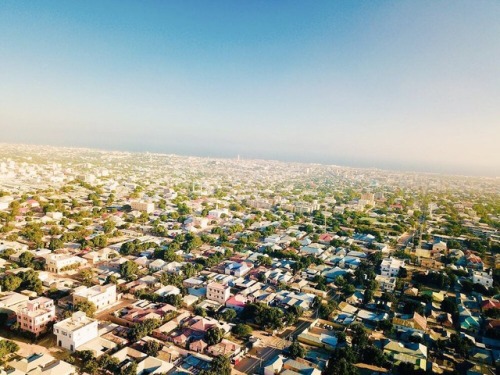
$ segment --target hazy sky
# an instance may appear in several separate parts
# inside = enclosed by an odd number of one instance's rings
[[[34,143],[213,156],[262,158],[461,173],[500,175],[500,0],[441,1],[331,1],[232,0],[228,1],[35,1],[0,1],[0,142]]]

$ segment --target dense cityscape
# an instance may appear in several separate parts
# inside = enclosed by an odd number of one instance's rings
[[[424,174],[312,164],[247,159],[237,156],[227,159],[12,144],[0,145],[0,342],[1,374],[285,374],[496,374],[500,361],[500,180],[495,178]]]

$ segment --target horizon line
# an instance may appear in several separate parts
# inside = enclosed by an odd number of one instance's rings
[[[429,175],[445,177],[477,178],[497,180],[500,176],[496,175],[477,175],[457,173],[441,172],[434,172],[427,170],[405,170],[397,168],[392,168],[373,166],[369,167],[365,166],[364,167],[358,166],[337,164],[321,162],[310,162],[294,160],[273,159],[269,159],[257,157],[252,157],[246,158],[240,154],[233,157],[222,156],[197,155],[172,153],[144,150],[134,150],[119,148],[114,149],[88,146],[76,146],[72,145],[66,146],[50,144],[30,143],[8,142],[0,142],[0,145],[38,147],[65,148],[79,150],[85,150],[103,152],[119,152],[133,154],[153,154],[169,156],[189,157],[228,160],[237,160],[238,156],[240,161],[257,161],[278,162],[288,164],[294,164],[315,165],[335,167],[346,169],[367,170],[377,170],[385,172],[404,173],[422,175]]]

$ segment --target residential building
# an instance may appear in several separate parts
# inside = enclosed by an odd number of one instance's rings
[[[383,345],[383,350],[386,355],[388,355],[391,361],[395,362],[399,361],[412,364],[416,367],[414,369],[427,370],[427,348],[424,344],[414,343],[404,344],[400,342],[392,340],[387,340]]]
[[[236,294],[227,300],[225,306],[229,308],[231,308],[237,311],[243,311],[243,310],[245,306],[248,301],[247,297],[244,296],[240,294]]]
[[[73,303],[75,304],[80,301],[88,301],[93,303],[96,307],[98,311],[103,309],[113,304],[117,301],[116,286],[115,284],[109,284],[105,285],[98,285],[91,287],[81,286],[75,289],[73,296]]]
[[[58,360],[52,356],[46,353],[44,354],[33,354],[26,358],[18,359],[8,362],[8,367],[12,369],[7,371],[7,374],[12,375],[22,375],[26,374],[47,375],[57,374],[74,375],[78,374],[78,372],[74,366],[62,360]]]
[[[493,286],[493,277],[489,274],[485,272],[475,271],[473,274],[472,279],[473,283],[481,284],[482,285],[487,288],[489,288]]]
[[[375,279],[375,281],[379,284],[380,290],[387,292],[393,292],[395,288],[396,284],[396,278],[394,277],[390,277],[381,275],[377,275]]]
[[[446,252],[447,250],[447,243],[443,241],[437,240],[433,243],[432,248],[432,250],[436,252]]]
[[[212,282],[214,283],[207,284],[207,291],[206,295],[207,299],[223,304],[229,299],[230,295],[230,288],[229,286],[225,286],[221,284]]]
[[[222,339],[222,341],[214,345],[210,346],[207,350],[207,352],[213,356],[216,356],[223,355],[231,358],[232,357],[240,353],[241,349],[241,346],[231,341],[226,339]]]
[[[0,312],[16,312],[20,306],[25,306],[30,297],[16,292],[0,292]]]
[[[384,276],[393,277],[397,276],[401,267],[404,267],[405,263],[405,261],[390,257],[383,259],[383,260],[381,264],[381,274]]]
[[[423,334],[427,331],[427,319],[423,316],[414,311],[412,316],[407,319],[403,319],[402,317],[394,317],[392,323],[396,329],[408,332],[417,332]]]
[[[247,263],[243,262],[240,263],[236,262],[232,262],[228,264],[227,264],[225,268],[225,274],[228,275],[232,275],[237,277],[241,277],[247,274],[250,270],[250,268]]]
[[[26,306],[19,307],[16,313],[18,322],[22,330],[30,332],[37,336],[47,330],[48,324],[56,319],[54,300],[44,297],[40,297],[27,302]]]
[[[71,317],[59,322],[54,325],[53,331],[57,338],[57,346],[67,349],[73,352],[80,346],[97,337],[98,337],[98,320],[87,317],[84,312],[79,311],[74,313]]]
[[[45,269],[50,272],[57,273],[68,270],[72,269],[73,267],[77,268],[88,263],[85,259],[75,256],[67,254],[57,254],[51,253],[45,257],[46,260]]]
[[[153,212],[155,208],[154,203],[150,202],[136,201],[132,201],[130,204],[132,210],[142,211],[147,213],[151,213]]]

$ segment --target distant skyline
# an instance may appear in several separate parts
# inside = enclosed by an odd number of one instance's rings
[[[250,1],[120,1],[55,1],[2,1],[0,10],[0,142],[43,144],[129,151],[145,151],[199,156],[268,159],[453,174],[500,176],[500,1]]]

